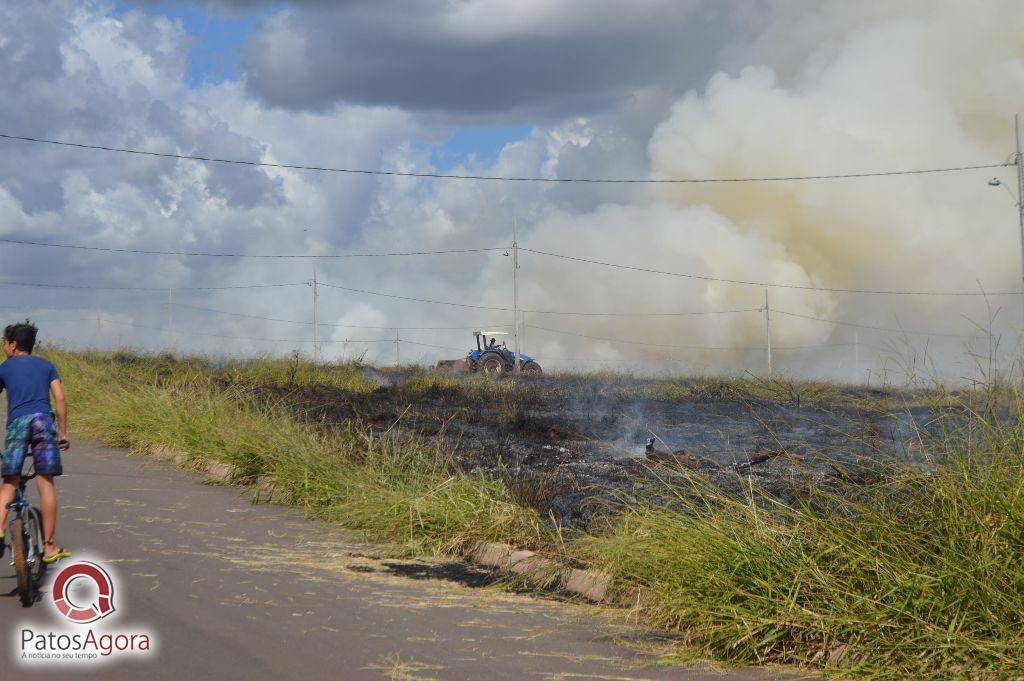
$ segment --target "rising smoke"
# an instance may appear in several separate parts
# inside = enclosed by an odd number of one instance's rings
[[[648,146],[651,178],[791,176],[942,167],[1008,161],[1013,148],[1012,113],[1024,107],[1024,15],[1016,3],[831,3],[790,4],[776,13],[757,50],[770,63],[775,41],[784,73],[760,64],[714,75],[705,88],[686,93],[654,131]],[[602,206],[584,215],[553,211],[536,224],[524,241],[528,247],[711,277],[837,288],[996,292],[1020,290],[1019,237],[1012,198],[985,183],[994,174],[1014,187],[1013,169],[821,181],[657,186],[643,204]],[[557,308],[683,311],[760,307],[764,304],[762,288],[619,272],[531,257],[526,296]],[[772,289],[771,307],[787,312],[866,325],[969,336],[992,325],[1006,347],[1014,345],[1021,326],[1019,299],[887,296]],[[736,352],[672,350],[545,336],[541,348],[563,356],[579,341],[599,357],[676,357],[682,366],[723,370],[762,367],[765,358],[739,349],[764,344],[764,315],[749,313],[665,320],[602,319],[548,322],[592,335],[683,345],[731,347]],[[780,314],[774,320],[773,339],[778,346],[821,346],[820,351],[779,351],[776,360],[796,373],[852,377],[854,329]],[[927,355],[945,377],[963,376],[971,364],[966,349],[986,351],[988,341],[858,329],[862,369],[882,370],[878,355]],[[794,43],[805,48],[800,60],[793,59]],[[801,32],[821,29],[820,41]]]

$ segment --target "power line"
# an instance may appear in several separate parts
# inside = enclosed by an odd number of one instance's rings
[[[83,312],[83,306],[59,307],[48,305],[30,305],[24,304],[22,305],[0,306],[0,310],[19,310],[17,311],[33,310],[45,312],[58,311],[62,312],[66,311]],[[126,305],[133,305],[135,308],[143,304],[137,303],[126,303]],[[152,307],[151,303],[145,303],[146,307]],[[124,306],[119,303],[119,307]]]
[[[491,247],[426,251],[359,253],[340,253],[320,255],[302,254],[259,254],[153,250],[149,249],[132,249],[43,242],[9,238],[0,238],[0,243],[51,248],[132,254],[222,258],[278,259],[309,259],[320,258],[329,259],[393,257],[475,253],[505,251],[508,247]],[[1021,292],[916,291],[857,289],[790,284],[783,284],[723,278],[687,273],[675,272],[609,262],[521,247],[522,251],[555,258],[659,275],[752,286],[843,293],[889,295],[933,296],[1000,296],[1019,295]],[[647,317],[722,314],[756,311],[760,308],[733,310],[669,313],[625,313],[579,312],[536,310],[521,310],[529,313],[550,315]],[[191,290],[213,290],[232,287],[196,287]],[[256,288],[239,286],[234,288]],[[506,308],[489,308],[503,310]],[[80,288],[69,286],[65,288]]]
[[[273,259],[321,259],[374,258],[479,253],[501,251],[507,251],[508,247],[490,247],[397,252],[312,254],[272,254],[216,253],[196,251],[175,251],[144,249],[134,249],[42,242],[9,238],[0,238],[0,243],[16,245],[130,254],[223,258]],[[699,280],[752,286],[841,293],[918,296],[1004,296],[1021,295],[1018,291],[980,292],[970,291],[927,291],[843,288],[792,284],[785,284],[715,277],[690,273],[676,272],[610,262],[521,247],[521,251],[565,260],[639,272]],[[521,310],[537,314],[588,316],[682,316],[757,311],[755,308],[738,310],[672,313],[596,313],[535,310]],[[227,287],[198,287],[191,290],[214,290]],[[256,288],[240,286],[232,288]],[[158,287],[163,291],[168,287]]]
[[[567,362],[571,363],[575,362],[596,363],[634,363],[638,364],[663,363],[664,360],[656,358],[628,358],[606,359],[580,357],[566,358],[562,357],[538,356],[538,359],[542,359],[545,362]]]
[[[631,317],[672,317],[698,315],[731,314],[758,311],[762,308],[744,308],[746,309],[685,312],[595,312],[552,310],[521,309],[519,313],[526,313],[544,315],[569,316]],[[511,312],[514,308],[495,306],[485,306],[449,301],[413,297],[355,288],[320,282],[319,285],[346,291],[415,302],[486,310]]]
[[[762,307],[736,309],[665,313],[647,312],[595,312],[540,310],[522,310],[532,314],[570,316],[629,317],[670,317],[731,314],[763,311]],[[911,330],[846,322],[779,310],[775,310],[778,314],[836,325],[896,333],[940,337],[975,339],[977,335],[969,335]],[[413,297],[323,283],[321,285],[345,291],[422,303],[511,312],[511,308],[478,305]],[[466,330],[486,327],[505,326],[501,323],[485,323],[472,326],[390,326],[319,323],[318,328],[351,328],[373,330]],[[168,291],[168,287],[111,287],[84,285],[13,282],[0,282],[1,286],[11,286],[87,290]],[[312,325],[312,321],[288,319],[241,313],[174,302],[174,307],[203,311],[240,318],[308,326]],[[260,284],[213,287],[179,287],[172,290],[193,290],[197,291],[269,288],[299,286],[308,286],[308,281],[274,284]],[[666,346],[699,349],[738,349],[689,346]],[[571,333],[545,327],[535,326],[534,328],[560,333]],[[43,305],[41,309],[76,310],[80,308],[52,308]],[[24,309],[24,306],[7,306],[3,309]],[[583,336],[599,340],[617,341],[613,339]]]
[[[185,330],[173,330],[174,335],[200,336],[221,339],[280,343],[313,343],[307,339],[254,337]],[[35,321],[50,323],[66,323],[99,322],[132,328],[157,331],[167,333],[169,329],[123,321],[96,315],[82,318],[40,319]],[[677,349],[736,350],[761,350],[764,348],[737,348],[684,346],[655,344],[617,339],[608,339],[541,327],[531,326],[532,328],[599,340]],[[538,357],[550,361],[608,363],[648,363],[658,360],[650,358],[628,358],[606,359],[579,357],[572,358],[552,357]],[[429,348],[464,352],[465,348],[402,339],[401,343]],[[358,344],[393,343],[394,339],[350,339],[327,341],[321,341],[335,344],[353,343]],[[816,349],[824,347],[840,347],[852,345],[849,342],[831,345],[782,347],[777,349],[786,350]],[[861,343],[867,347],[875,347]]]
[[[909,330],[895,327],[886,327],[869,325],[846,322],[824,318],[777,310],[773,308],[771,313],[837,325],[858,328],[904,334],[954,338],[967,339],[976,339],[980,336],[935,332],[930,332]]]
[[[594,336],[527,324],[529,328],[596,340],[669,349],[719,350],[724,351],[750,350],[761,351],[763,347],[729,347],[672,345]],[[181,336],[194,336],[233,340],[281,343],[312,343],[312,340],[297,338],[275,338],[243,336],[178,329],[169,332]],[[127,327],[168,333],[168,328],[147,325],[113,319],[98,315],[80,318],[44,319],[35,320],[48,323],[67,323],[98,322]],[[650,358],[623,358],[609,359],[589,358],[576,356],[571,358],[553,357],[538,357],[550,361],[610,363],[648,363],[658,360]],[[779,351],[811,350],[839,347],[850,347],[852,343],[778,347]],[[376,339],[354,339],[323,341],[334,344],[357,344],[394,343],[392,338]],[[420,342],[402,338],[402,343],[429,348],[464,352],[464,348]],[[888,351],[866,343],[860,345],[881,351]]]
[[[727,351],[764,351],[764,346],[753,347],[728,346],[701,346],[666,344],[656,343],[626,339],[595,336],[558,329],[532,325],[525,325],[529,328],[559,334],[609,342],[670,349],[704,350]],[[839,344],[779,347],[780,350],[816,349],[824,347],[838,347],[850,345],[848,342]]]
[[[447,346],[425,343],[403,339],[401,339],[401,343],[407,343],[413,345],[432,348],[456,351],[457,352],[465,352],[465,348],[458,348],[451,346]],[[394,339],[390,339],[390,342],[395,342]]]
[[[156,291],[165,292],[169,290],[184,291],[203,291],[276,288],[299,286],[308,286],[310,282],[300,282],[265,284],[237,285],[215,286],[185,287],[123,287],[65,284],[34,283],[26,282],[7,282],[0,282],[0,286],[44,288],[89,290],[126,291]]]
[[[860,289],[825,287],[819,287],[808,285],[786,284],[723,278],[687,273],[675,272],[609,262],[555,253],[520,247],[520,251],[532,253],[549,257],[633,271],[690,279],[754,286],[765,288],[778,288],[843,293],[887,295],[928,296],[1021,296],[1021,291],[981,292],[953,291],[927,291]]]
[[[536,357],[545,361],[585,362],[611,363],[632,362],[640,363],[644,362],[657,361],[650,358],[642,359],[622,359],[604,359],[577,357],[571,358],[540,356]],[[407,343],[414,345],[465,353],[465,349],[457,347],[431,344],[402,339],[401,343]]]
[[[224,315],[241,318],[260,320],[309,326],[313,323],[308,321],[285,319],[239,313],[211,308],[191,305],[180,303],[172,303],[173,307],[209,312]]]
[[[248,166],[361,175],[466,180],[555,183],[655,184],[740,183],[841,179],[944,173],[998,168],[1015,165],[1014,163],[1003,163],[903,170],[796,176],[717,178],[555,178],[532,176],[497,176],[374,170],[277,163],[150,151],[121,147],[89,144],[0,133],[0,138],[19,141],[171,159]]]
[[[408,301],[466,308],[496,311],[512,311],[512,308],[504,307],[476,305],[451,301],[442,301],[405,296],[361,289],[320,282],[319,285],[335,289],[364,294]]]
[[[478,329],[491,329],[509,327],[513,325],[507,324],[488,324],[481,324],[471,327],[378,327],[364,326],[356,324],[323,324],[318,326],[327,327],[334,327],[340,329],[375,329],[381,331],[474,331]],[[402,339],[402,343],[407,342]]]
[[[524,309],[520,312],[543,315],[611,317],[681,317],[759,312],[762,308],[745,308],[741,309],[676,312],[597,312]],[[474,305],[463,303],[406,296],[319,282],[319,285],[346,291],[422,303],[510,312],[512,308]],[[472,330],[481,328],[509,326],[502,322],[489,322],[468,326],[389,326],[317,323],[320,328],[353,328],[373,330]],[[214,308],[174,302],[174,307],[207,312],[240,318],[308,326],[312,325],[312,321],[281,318],[235,312]],[[81,285],[60,285],[0,282],[0,286],[7,285],[71,288],[87,290],[112,290],[167,291],[168,287],[101,287]],[[256,288],[276,286],[307,286],[309,282],[228,287],[210,287],[176,288],[172,290],[213,290],[239,288]],[[41,309],[58,309],[77,310],[81,308],[53,308],[43,305]],[[12,306],[7,309],[22,309],[26,306]]]
[[[471,326],[387,326],[321,323],[316,326],[323,328],[351,328],[371,330],[468,330],[504,326],[499,323],[488,323]],[[233,312],[213,308],[177,303],[173,303],[174,307],[203,311],[236,317],[308,326],[312,326],[312,322],[308,320],[297,320],[277,318]]]
[[[491,247],[426,251],[359,253],[340,253],[320,255],[302,254],[267,254],[221,253],[117,248],[43,242],[0,237],[0,243],[29,246],[117,253],[195,257],[269,259],[322,259],[371,258],[457,254],[505,251],[508,247]],[[521,251],[572,261],[652,274],[741,285],[841,293],[922,296],[1001,296],[1020,295],[1020,292],[924,291],[857,289],[763,282],[723,278],[627,265],[521,247]],[[647,317],[728,314],[760,310],[758,308],[733,310],[669,313],[621,313],[527,310],[521,312],[546,315]],[[179,287],[174,290],[218,290],[230,288],[253,288],[290,285],[276,285],[221,287]],[[137,286],[131,290],[167,290],[168,287],[143,288]],[[104,288],[100,287],[57,286],[50,287],[77,288]],[[506,311],[510,308],[481,308]],[[387,295],[362,291],[374,295]]]
[[[186,330],[169,330],[165,327],[158,327],[111,319],[99,315],[81,319],[47,320],[52,323],[87,321],[92,322],[99,322],[147,330],[159,331],[163,333],[172,333],[176,335],[198,336],[222,339],[284,343],[312,343],[312,340],[293,338],[274,338],[241,336]],[[335,341],[322,341],[330,343],[388,343],[395,342],[391,339],[348,339]]]
[[[620,317],[677,317],[734,314],[750,312],[761,312],[764,308],[745,308],[741,309],[697,311],[683,312],[585,312],[541,310],[520,310],[521,313],[527,313],[543,315],[573,316]]]
[[[159,255],[222,258],[282,259],[314,259],[376,258],[383,257],[414,256],[475,253],[507,250],[507,247],[497,247],[462,249],[452,249],[429,251],[360,253],[339,253],[319,255],[307,254],[259,254],[237,253],[219,253],[192,251],[175,251],[144,249],[133,249],[44,242],[10,238],[0,238],[0,243],[16,245],[130,254]]]

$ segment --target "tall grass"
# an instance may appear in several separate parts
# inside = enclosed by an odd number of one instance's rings
[[[218,368],[217,375],[237,382],[251,382],[284,386],[323,386],[341,389],[357,393],[371,392],[381,386],[373,370],[349,362],[337,363],[312,363],[296,354],[289,358],[278,358],[268,357],[223,364]]]
[[[1021,398],[1014,397],[1015,413],[992,419],[961,403],[935,435],[922,438],[935,456],[927,470],[897,469],[884,484],[827,491],[813,489],[798,505],[784,506],[764,492],[752,489],[744,496],[730,495],[694,480],[692,485],[665,484],[674,501],[670,505],[634,507],[617,519],[607,533],[578,540],[580,557],[612,574],[618,585],[636,596],[636,614],[654,625],[681,631],[693,650],[736,663],[793,662],[842,670],[866,678],[1018,678],[1024,675],[1024,463],[1021,452]]]
[[[301,506],[310,516],[336,522],[378,540],[403,543],[413,550],[432,553],[461,551],[478,540],[506,541],[531,547],[542,541],[546,532],[535,511],[515,505],[503,480],[465,474],[451,464],[450,449],[442,439],[430,445],[389,436],[372,439],[352,428],[327,432],[297,421],[284,411],[240,388],[224,388],[203,375],[187,373],[159,380],[121,362],[52,351],[47,354],[57,363],[68,388],[74,428],[87,435],[138,452],[159,448],[182,453],[197,466],[215,461],[235,466],[239,482],[272,483],[276,500]]]

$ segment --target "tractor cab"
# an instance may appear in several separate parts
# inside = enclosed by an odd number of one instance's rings
[[[475,354],[478,356],[484,352],[489,351],[507,351],[507,344],[503,338],[500,347],[497,344],[498,336],[505,336],[510,335],[506,332],[474,331],[474,335],[476,342],[476,349]]]

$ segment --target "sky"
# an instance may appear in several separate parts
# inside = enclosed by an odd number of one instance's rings
[[[252,32],[255,22],[265,18],[269,14],[266,10],[240,14],[236,16],[212,14],[193,4],[163,3],[152,8],[153,15],[168,19],[177,23],[192,42],[187,54],[184,80],[189,87],[196,88],[206,84],[216,85],[225,81],[236,80],[242,75],[240,64],[241,51]],[[109,13],[110,17],[123,20],[126,14],[134,9],[134,5],[118,2]]]
[[[1024,329],[1016,197],[987,183],[994,176],[1014,188],[1012,117],[1024,106],[1024,13],[1011,1],[681,0],[593,0],[420,0],[121,2],[0,3],[0,134],[175,154],[374,171],[543,178],[638,179],[781,177],[992,165],[972,171],[832,180],[709,184],[502,182],[338,173],[177,160],[0,139],[0,278],[7,317],[37,319],[44,340],[72,347],[126,347],[234,356],[312,354],[312,261],[307,258],[227,258],[56,248],[11,241],[150,251],[316,256],[321,352],[326,360],[411,361],[427,364],[465,354],[476,327],[512,328],[512,268],[506,253],[517,225],[522,349],[549,368],[695,374],[763,374],[767,369],[765,295],[768,291],[774,369],[795,376],[890,383],[924,375],[967,381],[984,373],[988,357],[1010,362]],[[342,258],[333,255],[462,250],[446,254]]]

